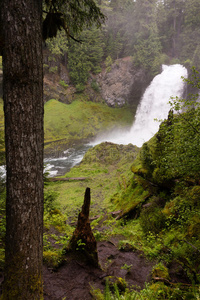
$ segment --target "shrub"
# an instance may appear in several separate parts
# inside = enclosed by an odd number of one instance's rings
[[[54,67],[50,67],[49,70],[50,73],[57,73],[58,69],[58,67],[56,66]]]
[[[80,83],[81,84],[77,84],[76,87],[76,92],[79,93],[83,92],[85,89],[85,85],[84,85]]]
[[[67,88],[68,86],[68,85],[64,80],[60,80],[59,83],[62,87]]]
[[[57,252],[59,251],[54,251],[49,249],[49,250],[43,252],[43,260],[45,264],[49,267],[53,267],[54,268],[58,267],[61,261],[61,253]]]
[[[111,56],[108,56],[106,59],[105,63],[106,67],[106,72],[110,72],[111,70],[111,66],[113,62]]]
[[[161,209],[152,203],[150,206],[142,210],[140,217],[140,222],[142,229],[145,234],[147,234],[150,232],[154,233],[155,234],[159,233],[165,226],[165,224],[166,218]]]
[[[44,197],[44,208],[45,212],[49,212],[55,209],[56,207],[56,201],[59,195],[59,193],[51,190],[47,190],[46,192],[45,190]]]
[[[101,91],[100,90],[99,86],[95,80],[92,80],[91,85],[91,86],[93,89],[94,90],[97,92]]]

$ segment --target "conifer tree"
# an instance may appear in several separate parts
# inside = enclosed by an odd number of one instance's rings
[[[1,40],[3,44],[3,91],[5,118],[5,135],[7,172],[6,183],[7,192],[6,207],[6,238],[5,261],[5,278],[2,299],[6,300],[43,299],[42,267],[43,221],[43,69],[42,44],[43,38],[54,37],[62,27],[69,37],[73,38],[76,33],[83,29],[85,25],[89,26],[94,23],[100,26],[103,16],[93,0],[84,1],[80,0],[61,1],[45,0],[44,5],[45,17],[42,31],[42,0],[3,0],[1,4]]]

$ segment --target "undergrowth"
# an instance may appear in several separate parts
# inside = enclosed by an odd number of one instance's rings
[[[99,289],[95,289],[94,287],[91,287],[91,294],[95,300],[155,300],[172,299],[170,300],[181,299],[193,299],[200,300],[200,288],[195,286],[185,289],[181,289],[178,285],[174,287],[167,286],[163,283],[158,283],[146,284],[144,289],[137,291],[138,287],[127,288],[122,292],[119,287],[116,283],[110,286],[107,280],[104,292]]]

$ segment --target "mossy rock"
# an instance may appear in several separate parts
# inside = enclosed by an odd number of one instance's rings
[[[196,215],[190,220],[190,224],[187,231],[187,236],[191,237],[195,237],[199,239],[200,239],[200,220],[198,215]]]
[[[122,292],[124,292],[128,286],[126,281],[123,278],[114,276],[109,276],[104,279],[106,284],[108,285],[111,290],[113,290],[114,286],[118,286],[116,287]]]
[[[167,286],[162,282],[154,282],[154,283],[150,285],[149,289],[152,291],[155,298],[156,299],[169,299],[167,298],[170,293],[171,295],[172,289],[168,286]]]
[[[153,269],[151,275],[153,280],[157,280],[159,277],[159,279],[170,280],[169,272],[167,267],[163,264],[162,263],[158,263]]]
[[[48,266],[49,267],[53,268],[57,268],[60,264],[62,259],[61,258],[60,254],[59,254],[57,250],[57,252],[52,250],[48,250],[43,252],[43,258],[44,264]]]
[[[133,173],[137,175],[143,177],[141,178],[146,178],[148,174],[148,170],[144,168],[140,167],[140,169],[138,166],[138,168],[134,166],[133,165],[131,169]]]
[[[200,200],[199,202],[200,196],[200,186],[195,186],[190,190],[189,191],[187,195],[188,200],[194,204],[192,205],[199,206],[200,206]]]
[[[138,147],[131,145],[133,144],[125,145],[120,145],[109,142],[104,142],[100,144],[88,150],[88,151],[85,155],[82,161],[83,164],[88,163],[94,163],[94,162],[100,165],[102,164],[105,165],[117,163],[122,160],[125,159],[130,161],[131,162],[135,158],[138,151]]]
[[[174,214],[176,210],[176,199],[173,199],[175,200],[171,200],[170,202],[167,202],[163,210],[162,209],[162,213],[168,217],[172,215],[174,215]]]
[[[133,251],[131,252],[137,251],[137,248],[130,244],[129,242],[125,241],[120,241],[119,246],[119,250],[124,252],[128,252]]]

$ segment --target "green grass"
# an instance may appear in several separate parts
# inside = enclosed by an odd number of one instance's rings
[[[132,123],[134,115],[128,108],[113,108],[101,103],[94,103],[90,101],[85,101],[84,95],[82,98],[78,97],[79,100],[76,100],[70,104],[65,104],[55,100],[51,100],[44,104],[44,108],[45,112],[44,117],[45,145],[45,149],[49,147],[56,147],[60,144],[68,144],[90,139],[98,133],[115,128],[120,128],[130,126]],[[4,130],[4,124],[3,101],[4,100],[0,99],[0,130]]]
[[[132,123],[133,115],[130,109],[124,108],[111,108],[104,104],[100,103],[95,103],[87,101],[75,101],[70,104],[64,104],[56,100],[49,100],[45,105],[44,130],[45,128],[45,142],[50,142],[61,139],[72,140],[70,139],[77,140],[87,139],[95,136],[99,132],[114,128],[116,126],[130,126]]]

